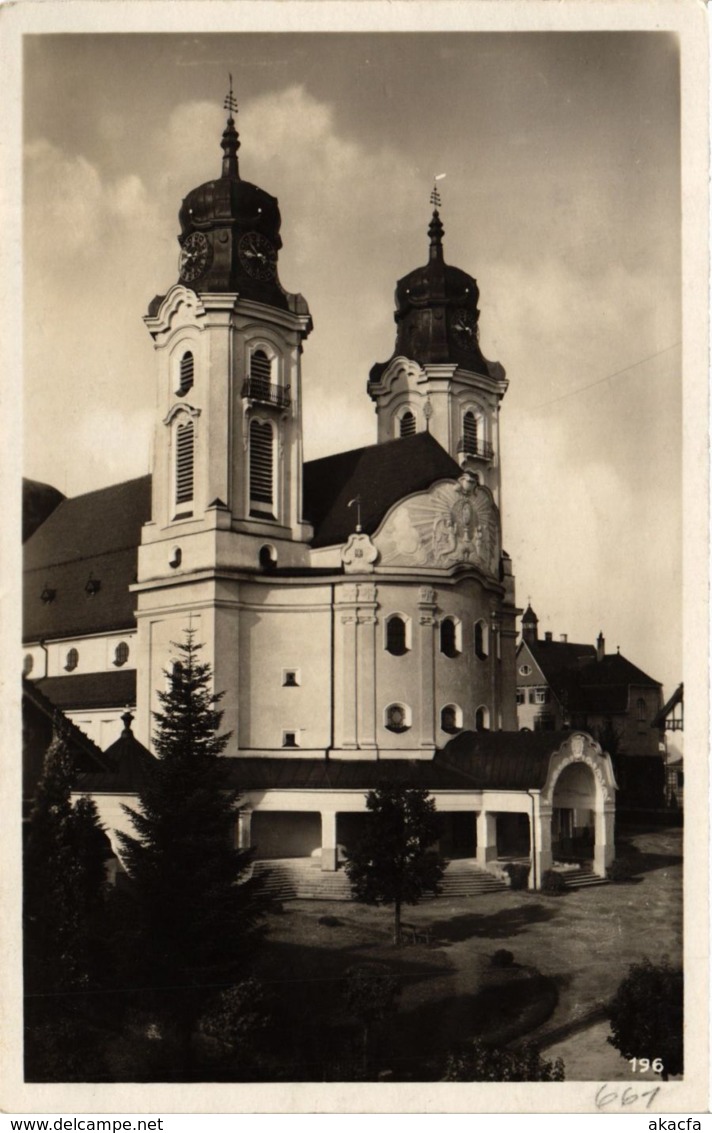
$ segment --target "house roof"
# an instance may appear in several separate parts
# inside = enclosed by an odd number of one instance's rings
[[[459,466],[428,432],[420,432],[415,435],[336,454],[308,462],[304,466],[304,516],[314,525],[315,533],[312,546],[321,547],[343,543],[355,529],[357,519],[356,510],[347,506],[356,497],[360,497],[362,530],[368,534],[374,533],[390,508],[406,496],[426,489],[437,480],[457,478],[462,474]]]
[[[24,548],[25,572],[24,595],[24,641],[131,628],[135,625],[134,599],[128,588],[136,579],[137,553],[142,525],[150,518],[151,477],[143,477],[62,501],[27,541]],[[101,584],[94,596],[88,596],[85,588],[90,576]],[[50,601],[43,601],[41,595],[46,589],[55,593]]]
[[[550,687],[558,698],[567,704],[570,711],[610,714],[627,712],[629,704],[629,690],[631,685],[659,688],[660,684],[618,653],[604,655],[600,660],[596,660],[596,648],[592,645],[555,641],[537,640],[525,642]]]
[[[81,709],[123,707],[136,704],[136,670],[120,669],[115,671],[100,672],[43,678],[33,683],[40,692],[51,700],[53,704],[62,709],[83,708]]]

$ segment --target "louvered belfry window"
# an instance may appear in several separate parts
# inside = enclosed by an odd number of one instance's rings
[[[193,501],[194,489],[194,426],[192,421],[177,425],[176,434],[176,505]]]
[[[473,454],[477,453],[477,445],[478,437],[477,420],[474,413],[468,410],[464,415],[463,424],[463,436],[465,452],[469,454]]]
[[[253,420],[250,425],[250,498],[252,511],[271,514],[273,501],[273,442],[272,427],[270,423]]]
[[[180,362],[179,382],[178,395],[181,396],[185,395],[193,385],[194,379],[194,358],[191,351],[186,351],[183,355]]]
[[[415,435],[416,431],[416,422],[415,417],[412,411],[407,410],[403,415],[400,422],[400,437],[407,437]]]
[[[250,361],[250,378],[254,380],[262,381],[269,384],[271,380],[271,362],[264,350],[258,349],[252,353]]]

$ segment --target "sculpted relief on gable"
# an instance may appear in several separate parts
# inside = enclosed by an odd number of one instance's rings
[[[471,564],[491,575],[497,575],[500,556],[499,517],[489,490],[477,484],[472,477],[465,475],[456,482],[444,482],[397,505],[373,540],[379,552],[381,566],[429,567],[445,569],[461,564]]]

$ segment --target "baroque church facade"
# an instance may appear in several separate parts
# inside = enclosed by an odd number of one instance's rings
[[[135,796],[137,768],[151,750],[152,713],[187,626],[194,630],[224,698],[224,728],[233,734],[226,754],[245,799],[237,837],[267,858],[317,855],[324,870],[338,868],[338,848],[355,835],[368,788],[395,778],[429,788],[443,814],[443,848],[491,864],[501,851],[503,833],[525,825],[533,886],[553,861],[551,814],[556,807],[578,808],[590,827],[598,873],[612,859],[615,786],[610,760],[587,733],[517,734],[516,679],[516,608],[512,565],[501,543],[499,412],[508,385],[502,365],[486,360],[479,346],[478,286],[473,276],[447,263],[437,197],[428,230],[427,262],[397,282],[394,353],[371,369],[366,390],[376,407],[377,439],[373,445],[304,463],[302,428],[302,355],[313,325],[305,298],[282,289],[278,276],[281,219],[277,199],[240,176],[237,133],[231,111],[222,138],[222,175],[189,192],[180,208],[180,278],[150,303],[145,321],[155,349],[157,393],[152,475],[48,506],[49,513],[26,542],[25,676],[106,752],[109,767],[83,775],[81,788],[95,796],[109,833],[126,825],[119,803]]]

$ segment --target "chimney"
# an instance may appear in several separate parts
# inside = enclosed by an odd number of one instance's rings
[[[567,634],[560,634],[559,637],[560,642],[565,643],[567,643]]]
[[[602,661],[605,655],[605,640],[603,634],[600,632],[597,639],[596,646],[596,658],[598,662]]]
[[[545,631],[545,642],[552,642],[553,640],[553,633],[550,631]]]

